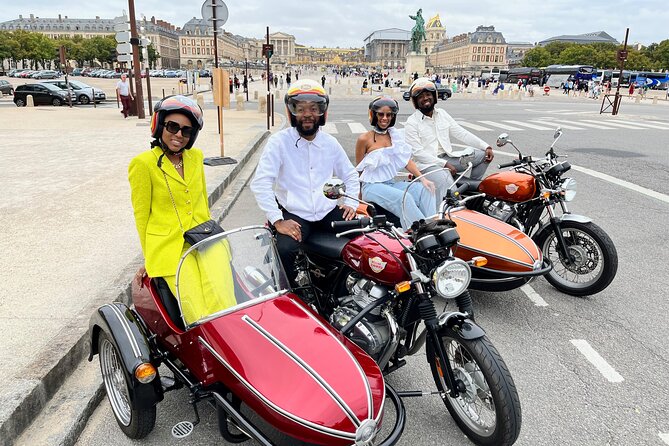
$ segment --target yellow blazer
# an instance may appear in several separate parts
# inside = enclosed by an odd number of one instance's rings
[[[183,233],[179,223],[179,218],[184,229],[187,230],[210,219],[202,152],[198,149],[192,148],[183,152],[184,170],[184,178],[181,177],[167,157],[163,157],[161,169],[157,165],[158,159],[163,152],[158,146],[151,150],[141,153],[131,160],[128,170],[128,177],[131,189],[131,197],[136,225],[144,255],[147,272],[151,277],[162,277],[175,275],[184,244]],[[174,201],[174,206],[170,197],[163,172],[165,172]]]

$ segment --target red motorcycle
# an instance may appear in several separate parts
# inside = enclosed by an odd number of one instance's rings
[[[273,445],[269,436],[241,412],[242,404],[251,409],[275,429],[289,437],[319,445],[393,445],[398,442],[405,424],[405,411],[400,397],[384,380],[381,370],[372,358],[291,293],[277,254],[271,233],[264,227],[243,227],[214,236],[194,245],[184,254],[177,271],[177,291],[181,278],[198,268],[198,274],[210,283],[207,298],[230,303],[188,325],[182,317],[180,290],[175,297],[162,279],[145,277],[140,285],[133,285],[132,306],[117,302],[104,305],[93,315],[90,325],[90,360],[98,353],[104,385],[117,423],[126,436],[135,439],[145,437],[154,427],[157,403],[162,400],[165,392],[184,387],[188,388],[195,413],[195,422],[183,421],[172,428],[172,435],[180,439],[190,434],[199,420],[197,404],[205,400],[217,408],[220,434],[227,442],[236,443],[252,439],[265,446]],[[391,422],[387,401],[394,406],[394,424],[385,440],[374,442],[383,421]],[[170,372],[164,375],[158,369],[162,364]]]
[[[438,392],[410,391],[398,392],[401,397],[414,397],[438,393],[456,423],[472,442],[481,445],[511,445],[517,440],[521,425],[521,407],[515,384],[505,363],[482,329],[470,318],[473,313],[469,291],[472,266],[482,267],[487,259],[475,255],[469,262],[453,256],[460,238],[452,220],[444,219],[417,223],[410,236],[391,224],[383,214],[344,222],[334,222],[333,227],[344,231],[335,236],[331,234],[313,234],[302,245],[302,250],[296,261],[298,286],[295,291],[335,328],[358,345],[375,360],[385,375],[406,365],[405,356],[416,354],[426,343],[426,356]],[[323,188],[327,198],[336,199],[346,195],[342,182],[332,181]],[[453,299],[460,311],[437,310]]]

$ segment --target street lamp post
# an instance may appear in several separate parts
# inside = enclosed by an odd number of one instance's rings
[[[133,72],[135,79],[135,88],[136,92],[135,97],[138,119],[145,119],[144,104],[140,63],[139,58],[139,40],[137,32],[135,13],[134,0],[128,0],[129,8],[130,31],[131,35],[130,42],[133,48]]]

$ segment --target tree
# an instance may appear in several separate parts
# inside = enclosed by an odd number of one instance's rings
[[[553,57],[547,49],[543,47],[537,47],[531,49],[525,53],[525,56],[521,64],[526,67],[544,67],[555,63]]]
[[[585,65],[592,64],[596,54],[594,49],[589,45],[573,45],[564,49],[560,54],[558,59],[558,63],[568,65]]]

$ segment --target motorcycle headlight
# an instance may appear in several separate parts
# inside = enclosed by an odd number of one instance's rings
[[[562,187],[564,196],[564,200],[568,202],[574,200],[577,190],[577,183],[575,179],[571,178],[565,178],[562,184]]]
[[[454,259],[452,260],[447,260],[440,264],[434,271],[432,276],[434,287],[438,294],[445,298],[454,298],[461,294],[469,285],[471,277],[471,271],[469,265],[461,259]]]

